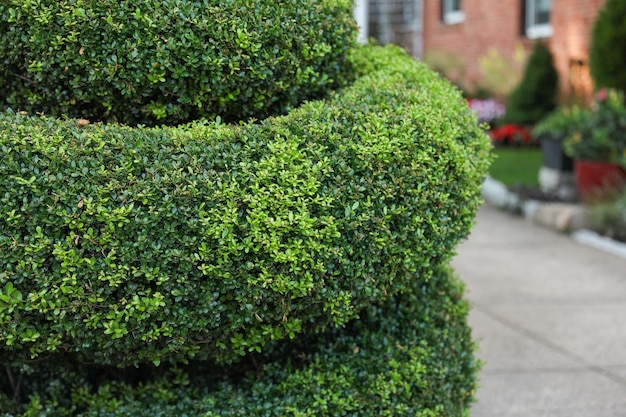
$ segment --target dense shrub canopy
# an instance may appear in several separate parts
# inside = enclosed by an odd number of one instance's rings
[[[306,417],[366,416],[415,417],[458,416],[466,415],[476,387],[476,361],[469,328],[466,323],[468,304],[461,301],[462,287],[450,275],[448,269],[436,268],[434,274],[427,282],[417,275],[404,292],[382,303],[375,303],[361,312],[359,319],[319,335],[301,335],[289,343],[275,343],[261,354],[256,354],[234,367],[222,368],[196,362],[189,366],[180,368],[161,367],[146,374],[142,380],[130,383],[131,378],[108,377],[106,383],[96,384],[103,374],[116,375],[115,371],[99,369],[90,376],[83,366],[60,373],[53,370],[37,372],[25,377],[29,384],[24,387],[24,396],[36,393],[25,407],[23,416],[113,416],[139,416],[168,417],[172,416],[269,417],[297,416]],[[11,410],[15,407],[0,392],[0,409]],[[9,384],[7,380],[0,379],[0,389]]]
[[[208,357],[228,362],[250,351],[260,351],[268,342],[347,323],[368,305],[403,290],[416,279],[427,281],[435,266],[447,262],[457,242],[467,235],[479,202],[479,190],[487,168],[488,141],[457,90],[395,48],[360,50],[353,60],[363,74],[356,83],[325,100],[307,103],[288,115],[238,127],[205,122],[178,128],[131,128],[112,125],[79,126],[75,120],[64,121],[7,114],[0,117],[0,329],[1,361],[16,364],[69,353],[82,362],[117,365]]]
[[[344,57],[356,38],[356,27],[352,15],[352,0],[286,0],[282,1],[218,0],[187,1],[181,0],[90,1],[28,0],[7,0],[0,3],[0,108],[44,113],[54,116],[66,115],[94,120],[116,121],[127,124],[176,124],[204,117],[214,121],[217,116],[230,121],[283,113],[303,100],[318,97],[329,90],[346,84],[352,74]]]
[[[590,66],[591,74],[597,87],[610,87],[626,92],[626,56],[626,4],[625,0],[607,0],[599,14],[593,28],[590,52]]]
[[[534,46],[525,68],[523,78],[508,98],[506,112],[503,119],[506,123],[529,124],[534,124],[538,122],[555,108],[558,89],[558,74],[554,65],[552,55],[548,47],[543,42],[537,42]]]

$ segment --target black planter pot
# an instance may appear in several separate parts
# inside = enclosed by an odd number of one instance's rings
[[[572,172],[574,164],[572,158],[568,156],[563,152],[562,145],[564,139],[562,136],[553,134],[544,134],[539,137],[543,156],[543,166],[555,170],[567,172]]]

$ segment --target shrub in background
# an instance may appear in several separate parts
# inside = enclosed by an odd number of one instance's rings
[[[560,106],[550,113],[534,126],[532,133],[533,137],[539,142],[542,149],[543,161],[543,167],[563,172],[573,172],[573,159],[569,156],[565,154],[564,145],[565,140],[576,132],[583,121],[588,115],[587,110],[575,105]]]
[[[219,115],[223,120],[234,121],[283,113],[303,100],[319,97],[329,90],[347,84],[352,73],[345,58],[347,50],[356,42],[356,28],[352,14],[353,1],[344,0],[303,1],[299,0],[274,1],[218,0],[189,1],[175,0],[102,1],[8,0],[0,3],[0,107],[58,116],[62,115],[130,124],[178,124],[203,117],[213,121]]]
[[[556,106],[556,97],[558,90],[558,74],[554,66],[552,55],[548,47],[540,42],[536,42],[532,50],[525,68],[523,78],[508,98],[506,113],[504,117],[504,122],[527,125],[536,123],[553,110]]]
[[[610,201],[601,202],[591,205],[588,209],[588,215],[591,227],[598,232],[613,239],[626,242],[626,193],[622,192],[618,197]]]
[[[526,52],[522,44],[517,43],[512,59],[508,59],[501,54],[494,48],[490,48],[486,54],[480,57],[479,62],[482,78],[477,86],[477,90],[481,91],[489,97],[496,98],[500,100],[505,99],[521,80],[526,58]]]
[[[234,127],[205,122],[176,128],[133,128],[100,124],[81,127],[75,120],[64,121],[7,114],[0,118],[0,308],[0,360],[21,382],[23,398],[37,409],[39,392],[42,410],[60,406],[60,397],[78,404],[96,390],[113,408],[135,395],[158,391],[170,407],[178,406],[169,390],[115,391],[97,367],[73,380],[75,387],[93,383],[93,390],[68,396],[69,385],[43,384],[37,369],[65,375],[74,367],[79,374],[95,364],[116,366],[176,363],[209,359],[204,364],[221,363],[231,376],[249,369],[226,366],[246,354],[270,354],[281,339],[311,336],[324,331],[337,332],[370,306],[415,287],[425,292],[409,304],[425,308],[422,318],[399,332],[417,341],[429,334],[449,335],[448,324],[459,318],[457,332],[468,335],[464,315],[445,313],[448,307],[463,309],[459,294],[427,289],[440,279],[433,273],[448,262],[458,241],[467,236],[480,200],[479,191],[487,169],[489,142],[457,90],[395,47],[359,49],[351,59],[361,78],[326,101],[309,102],[286,116]],[[460,343],[425,345],[378,336],[357,324],[359,342],[341,354],[354,355],[369,343],[381,343],[388,355],[380,365],[381,379],[368,383],[380,398],[395,402],[396,393],[384,389],[394,380],[400,393],[416,392],[416,396],[398,396],[397,415],[428,398],[439,407],[465,408],[476,376],[467,336],[450,336]],[[333,416],[323,404],[342,397],[343,389],[354,391],[347,379],[377,374],[359,370],[371,361],[330,360],[336,373],[318,372],[326,359],[312,355],[311,366],[293,374],[294,384],[315,389],[322,380],[330,388],[295,399],[272,373],[249,379],[244,390],[263,410],[273,410],[273,396],[285,392],[284,402],[295,410],[318,409]],[[431,357],[443,358],[418,392],[411,385]],[[221,384],[225,391],[209,405],[228,397],[226,404],[236,404],[243,391]],[[289,363],[298,363],[297,349],[278,355]],[[13,394],[10,380],[1,385],[5,404]],[[396,358],[404,358],[414,364],[402,371]],[[427,296],[443,309],[437,312]],[[427,386],[437,380],[437,390]],[[195,386],[183,395],[194,395]],[[376,410],[361,415],[380,415]]]
[[[626,92],[626,58],[626,17],[626,2],[622,0],[607,0],[597,18],[592,31],[590,53],[590,72],[597,88],[604,87],[614,88]]]
[[[537,137],[545,135],[557,136],[563,139],[572,135],[580,129],[581,124],[589,115],[588,110],[578,106],[561,106],[557,108],[541,120],[533,129],[532,134]]]
[[[462,58],[453,52],[444,49],[428,50],[424,58],[424,62],[433,70],[439,73],[448,80],[464,90],[468,90],[468,86],[464,82],[464,77],[466,69],[466,64]]]

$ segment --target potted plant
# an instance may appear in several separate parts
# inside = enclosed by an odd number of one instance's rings
[[[592,109],[580,126],[580,131],[571,136],[566,143],[566,148],[576,159],[575,168],[581,199],[588,201],[600,197],[604,199],[623,188],[626,178],[626,111],[623,93],[626,89],[626,78],[624,71],[626,56],[623,48],[616,48],[616,45],[623,45],[626,40],[626,31],[624,31],[624,19],[626,15],[626,3],[622,0],[607,0],[598,15],[592,31],[590,53],[590,65],[591,75],[595,85],[600,89]],[[594,188],[601,192],[593,192]],[[613,91],[606,88],[617,89]]]
[[[585,115],[585,110],[577,106],[566,107],[562,105],[540,121],[534,128],[532,132],[533,136],[537,138],[541,146],[543,158],[543,166],[562,172],[573,172],[573,159],[564,152],[563,147],[563,143],[566,137],[573,135],[576,131],[578,125]]]
[[[564,143],[565,152],[574,159],[576,178],[578,189],[581,199],[585,202],[592,202],[599,199],[604,199],[621,190],[626,182],[626,107],[624,103],[624,94],[615,90],[602,89],[596,96],[596,100],[590,109],[583,112],[573,132],[566,139]]]
[[[575,106],[569,107],[561,106],[540,121],[532,131],[533,137],[537,138],[542,150],[543,162],[539,172],[539,181],[542,191],[552,194],[566,201],[573,201],[577,199],[577,190],[573,168],[573,159],[564,153],[563,144],[565,138],[575,133],[576,127],[585,113],[583,109]]]

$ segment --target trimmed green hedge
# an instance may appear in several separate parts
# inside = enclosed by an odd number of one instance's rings
[[[551,51],[543,41],[537,41],[534,45],[525,67],[523,78],[507,98],[506,112],[502,119],[504,123],[512,123],[530,125],[537,123],[555,109],[559,83],[558,73],[555,67]]]
[[[121,382],[110,375],[105,383],[98,386],[80,368],[72,375],[65,373],[28,375],[28,394],[32,395],[21,415],[52,416],[199,416],[301,416],[360,416],[425,417],[466,415],[475,391],[477,366],[469,328],[466,323],[468,304],[461,300],[463,288],[446,269],[439,268],[427,282],[417,276],[403,294],[369,307],[361,313],[360,319],[313,337],[302,335],[292,342],[275,344],[265,353],[250,358],[235,371],[196,363],[189,367],[168,369],[158,374],[153,374],[134,384]],[[5,397],[0,408],[11,409],[11,402]]]
[[[217,0],[188,1],[178,0],[91,1],[25,0],[0,1],[0,108],[44,113],[54,116],[66,115],[94,120],[114,121],[133,125],[177,124],[201,118],[235,121],[251,117],[260,118],[283,113],[304,100],[318,97],[334,88],[347,84],[352,74],[345,55],[356,39],[356,26],[353,20],[352,0],[283,1]]]
[[[480,201],[479,192],[488,167],[490,143],[458,91],[396,47],[364,47],[352,51],[349,62],[358,69],[356,82],[321,101],[308,102],[284,116],[236,126],[202,121],[181,127],[135,128],[5,113],[0,116],[0,359],[9,378],[0,378],[0,408],[17,415],[68,415],[373,416],[466,415],[476,384],[476,365],[461,288],[446,267],[458,242],[467,236]]]
[[[370,73],[326,101],[310,102],[284,117],[268,119],[262,123],[233,126],[200,123],[180,128],[132,128],[109,125],[78,126],[77,122],[4,114],[0,119],[0,361],[16,365],[68,353],[87,363],[123,365],[169,360],[176,362],[195,357],[229,362],[251,351],[260,351],[267,342],[345,324],[372,302],[396,294],[417,278],[427,281],[435,266],[447,262],[459,240],[467,236],[480,200],[479,190],[487,169],[489,142],[457,90],[398,49],[365,48],[353,61],[370,63]]]
[[[599,12],[592,30],[590,52],[590,71],[597,89],[603,87],[614,88],[626,93],[626,75],[624,69],[626,62],[626,26],[623,22],[626,18],[626,3],[622,0],[606,0]]]

